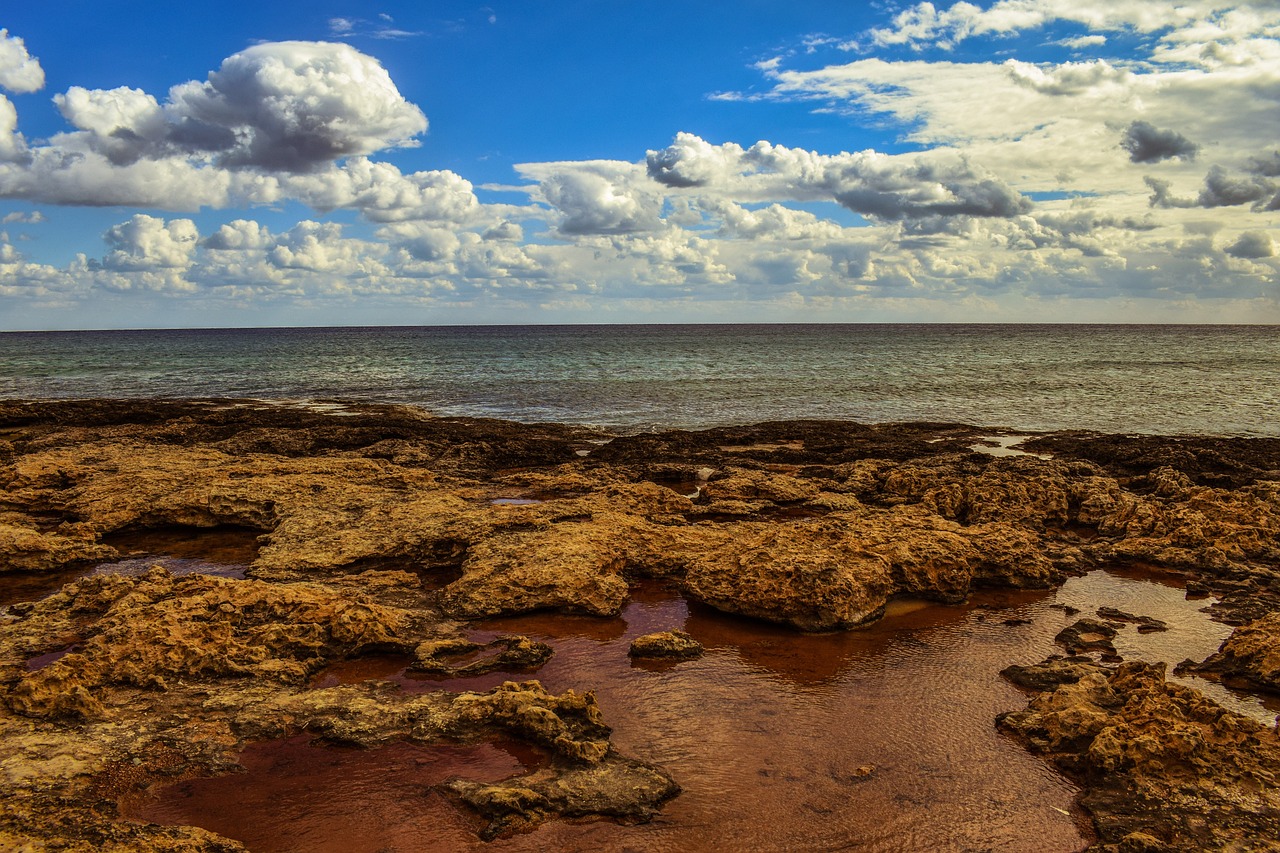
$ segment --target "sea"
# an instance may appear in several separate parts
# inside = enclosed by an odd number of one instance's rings
[[[1280,436],[1280,326],[913,324],[750,324],[280,328],[0,333],[0,398],[144,398],[231,397],[289,401],[332,400],[393,402],[414,405],[442,416],[477,416],[590,425],[622,432],[687,429],[796,418],[841,419],[868,423],[934,421],[1027,431],[1074,429],[1124,433]]]

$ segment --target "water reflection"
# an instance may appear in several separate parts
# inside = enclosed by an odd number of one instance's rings
[[[535,750],[515,743],[425,747],[406,743],[395,743],[369,750],[316,746],[306,735],[252,746],[239,758],[248,773],[185,781],[125,805],[123,811],[131,818],[166,824],[196,824],[240,841],[256,853],[380,853],[458,849],[472,840],[483,823],[456,808],[433,787],[451,778],[496,781],[524,773],[547,760]]]
[[[1053,638],[1065,626],[1105,605],[1168,622],[1165,633],[1139,634],[1133,624],[1120,627],[1115,646],[1126,659],[1175,661],[1210,654],[1228,633],[1170,580],[1097,572],[1067,581],[1059,590],[978,592],[966,605],[946,606],[908,600],[893,602],[884,621],[864,631],[811,635],[731,616],[686,601],[661,581],[639,583],[620,619],[603,619],[537,614],[476,622],[468,634],[480,643],[513,632],[552,644],[556,654],[537,673],[496,673],[465,680],[429,680],[406,675],[407,656],[362,659],[331,668],[317,678],[316,687],[365,678],[389,679],[407,690],[489,688],[508,678],[538,678],[551,691],[594,689],[620,751],[669,768],[685,789],[650,825],[622,826],[606,821],[550,822],[532,833],[486,844],[446,827],[413,847],[396,847],[394,826],[373,835],[387,849],[505,851],[560,850],[741,851],[920,850],[1075,851],[1089,844],[1088,823],[1073,807],[1075,787],[994,727],[996,714],[1023,706],[1027,696],[998,676],[1009,663],[1033,663],[1061,650]],[[631,640],[643,633],[683,628],[708,649],[702,658],[657,666],[634,666],[626,653]],[[384,773],[311,782],[314,797],[325,799],[332,784],[352,798],[377,804],[397,797],[399,765],[389,765]],[[1265,720],[1269,711],[1261,703],[1195,678],[1195,686]],[[272,823],[267,807],[244,820]],[[184,818],[216,829],[189,811]]]
[[[104,537],[101,542],[118,550],[122,559],[59,571],[8,573],[0,574],[0,607],[27,601],[34,601],[50,596],[67,584],[92,574],[142,575],[153,566],[161,565],[175,575],[204,574],[241,579],[257,556],[260,531],[232,526],[209,528],[170,526],[113,533]]]

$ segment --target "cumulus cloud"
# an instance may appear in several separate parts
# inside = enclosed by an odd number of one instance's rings
[[[403,99],[380,63],[344,44],[289,42],[257,45],[231,57],[203,83],[189,82],[173,87],[164,104],[148,93],[127,86],[104,91],[73,87],[53,99],[75,131],[54,136],[48,145],[24,151],[8,101],[0,102],[0,158],[21,163],[0,171],[0,195],[62,204],[131,205],[184,209],[240,203],[272,203],[289,196],[289,180],[320,207],[367,206],[381,217],[402,200],[408,217],[468,204],[469,186],[442,187],[437,175],[402,176],[394,167],[374,167],[360,158],[388,147],[411,145],[427,124],[420,110]],[[324,175],[306,183],[299,178],[319,173]]]
[[[1176,157],[1187,160],[1193,159],[1200,147],[1176,131],[1158,128],[1146,121],[1136,120],[1129,125],[1119,146],[1129,151],[1129,160],[1136,163],[1152,163]]]
[[[565,235],[621,235],[656,230],[663,226],[660,217],[662,196],[643,184],[643,170],[633,164],[610,161],[584,161],[579,163],[523,164],[517,167],[522,174],[539,182],[537,191],[541,198],[559,212],[558,231]]]
[[[416,219],[470,221],[480,208],[470,183],[450,171],[427,171],[404,174],[392,165],[371,161],[367,155],[390,148],[411,146],[428,125],[421,111],[404,99],[378,61],[342,43],[286,42],[257,45],[228,58],[204,81],[174,85],[164,102],[138,88],[92,89],[73,86],[53,100],[73,131],[52,136],[48,143],[29,148],[17,129],[16,110],[0,94],[0,196],[56,204],[127,205],[182,210],[297,200],[318,210],[354,209],[376,222]]]
[[[1226,253],[1235,257],[1245,259],[1258,259],[1274,257],[1276,253],[1274,242],[1267,233],[1258,231],[1251,231],[1242,233],[1237,241],[1225,249]]]
[[[46,221],[46,216],[39,210],[27,212],[17,211],[9,213],[0,218],[0,224],[22,223],[23,224],[38,224]]]
[[[344,208],[360,210],[371,221],[384,222],[424,219],[466,222],[476,214],[480,206],[470,182],[451,171],[424,171],[404,175],[393,165],[354,157],[341,167],[331,167],[323,171],[281,177],[281,192],[322,211]]]
[[[873,151],[828,155],[759,141],[747,150],[733,143],[714,146],[691,134],[681,133],[673,145],[659,152],[650,151],[646,163],[649,177],[669,187],[708,189],[740,193],[748,198],[802,200],[833,200],[857,213],[886,220],[895,220],[932,216],[1010,216],[1030,211],[1031,202],[992,174],[974,166],[964,158],[944,152],[915,155],[888,155]]]
[[[190,82],[171,88],[169,107],[171,129],[168,141],[186,151],[214,151],[222,165],[299,172],[312,170],[338,159],[413,144],[413,138],[428,129],[425,115],[402,97],[384,68],[376,60],[344,44],[319,42],[282,42],[254,46],[230,57],[204,83]]]
[[[269,230],[255,221],[240,219],[222,225],[212,234],[204,240],[202,245],[209,249],[223,251],[265,250],[272,242],[272,236]]]
[[[727,177],[729,167],[721,150],[693,134],[680,132],[671,145],[661,151],[649,150],[646,155],[647,174],[654,180],[669,187],[680,188],[703,186]]]
[[[39,61],[30,55],[22,38],[10,35],[7,29],[0,28],[0,87],[16,93],[30,93],[40,90],[45,85],[45,75]]]
[[[27,154],[27,148],[24,137],[17,131],[17,114],[16,109],[6,96],[0,94],[0,163],[17,163],[25,161]]]
[[[195,223],[188,219],[177,219],[169,221],[143,214],[137,214],[128,221],[112,227],[102,237],[110,249],[103,261],[105,269],[123,271],[140,271],[164,269],[187,269],[192,263],[199,236]]]
[[[115,165],[129,165],[144,156],[163,153],[171,130],[162,109],[154,97],[140,90],[124,87],[108,90],[88,90],[81,87],[72,87],[66,93],[54,95],[54,101],[64,118],[75,127],[84,132],[83,141]]]

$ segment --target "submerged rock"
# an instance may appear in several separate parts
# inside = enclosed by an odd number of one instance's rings
[[[703,646],[684,631],[675,630],[648,634],[638,637],[631,642],[628,655],[635,658],[684,659],[692,659],[702,656],[704,652]]]
[[[552,657],[553,651],[549,645],[521,636],[506,636],[481,645],[462,638],[450,638],[424,641],[415,648],[413,669],[452,677],[477,675],[489,672],[537,669]]]
[[[1097,615],[1102,619],[1112,621],[1136,624],[1138,633],[1152,633],[1168,631],[1168,627],[1166,623],[1153,617],[1136,615],[1127,612],[1113,607],[1104,606],[1096,610]]]
[[[1054,640],[1064,646],[1070,654],[1077,654],[1083,651],[1100,651],[1106,654],[1114,655],[1116,651],[1112,640],[1117,634],[1116,629],[1107,623],[1092,619],[1084,618],[1059,631]]]

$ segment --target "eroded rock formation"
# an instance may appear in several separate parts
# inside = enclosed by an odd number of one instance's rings
[[[875,620],[895,595],[959,603],[978,587],[1046,588],[1098,565],[1127,565],[1179,573],[1198,589],[1225,597],[1215,612],[1240,628],[1209,666],[1255,687],[1275,689],[1280,578],[1280,442],[1056,433],[1026,443],[1040,456],[993,457],[970,449],[984,431],[955,424],[862,425],[818,420],[622,437],[578,427],[435,418],[402,406],[355,406],[329,411],[242,401],[0,403],[0,582],[49,578],[48,598],[24,592],[0,616],[0,735],[11,748],[0,761],[0,846],[29,836],[66,849],[230,850],[237,846],[201,830],[122,823],[118,803],[164,781],[231,770],[245,744],[306,732],[347,744],[513,737],[540,745],[553,759],[516,780],[457,780],[450,792],[486,817],[489,835],[516,830],[559,815],[644,818],[678,789],[664,770],[618,755],[589,693],[549,694],[535,682],[511,683],[487,693],[407,693],[386,682],[311,688],[323,667],[370,653],[398,653],[442,677],[538,667],[550,651],[522,637],[477,644],[459,633],[464,620],[544,610],[609,617],[624,608],[636,578],[653,577],[716,609],[812,631],[852,628]],[[1120,799],[1168,796],[1189,814],[1256,829],[1272,805],[1250,788],[1271,767],[1267,733],[1239,727],[1145,669],[1097,670],[1079,658],[1025,675],[1026,683],[1058,689],[1007,725]],[[215,530],[229,526],[258,534],[244,581],[155,570],[138,576],[66,576],[120,557],[119,536],[165,528]],[[1213,842],[1143,818],[1109,829],[1098,819],[1106,844]],[[1233,760],[1228,734],[1257,759],[1234,776],[1196,782],[1214,759]],[[1132,781],[1162,761],[1182,773]],[[1243,787],[1241,817],[1226,816],[1234,787]]]
[[[1009,672],[1018,683],[1048,687],[1023,710],[1002,715],[998,723],[1085,785],[1081,803],[1090,814],[1098,833],[1097,853],[1135,850],[1170,851],[1273,850],[1280,846],[1280,790],[1275,783],[1280,770],[1280,732],[1221,707],[1194,690],[1165,680],[1163,666],[1130,661],[1112,669],[1078,661],[1050,662],[1028,671]]]

